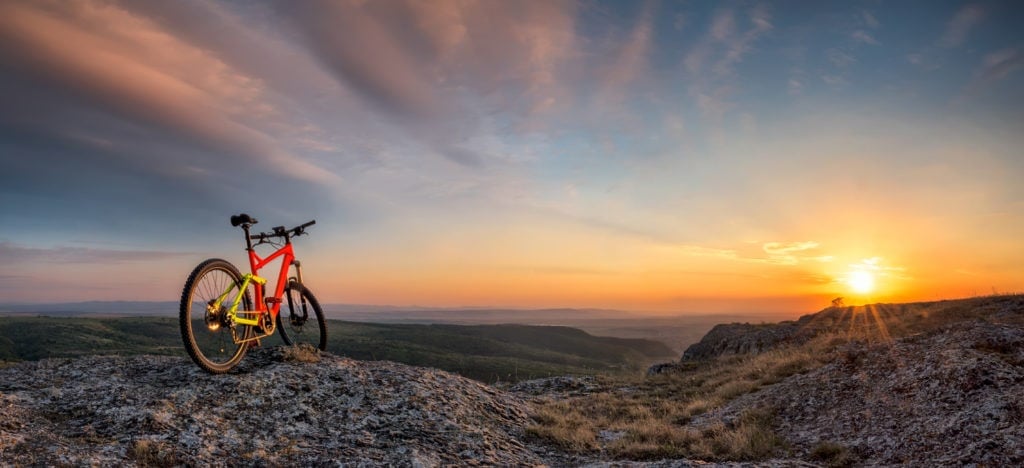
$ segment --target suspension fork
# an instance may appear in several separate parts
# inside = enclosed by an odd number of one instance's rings
[[[307,308],[305,296],[300,294],[298,298],[300,304],[294,304],[292,294],[289,292],[286,299],[289,306],[289,312],[288,317],[294,327],[296,325],[301,326],[308,318]],[[289,277],[289,284],[293,282],[302,285],[301,262],[294,258],[291,263],[295,268],[295,276]],[[296,314],[296,305],[300,313]]]
[[[300,284],[302,284],[301,262],[294,258],[291,262],[295,269],[296,276],[288,278],[290,281],[294,281]]]

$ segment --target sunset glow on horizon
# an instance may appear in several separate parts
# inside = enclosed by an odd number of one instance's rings
[[[224,257],[246,270],[241,231],[228,225],[229,215],[246,212],[260,219],[257,230],[318,220],[295,245],[308,284],[324,303],[536,308],[581,307],[672,313],[790,311],[795,315],[821,309],[838,296],[851,305],[1024,292],[1024,53],[1024,7],[1018,2],[715,2],[465,1],[139,2],[114,0],[30,1],[0,2],[0,303],[96,300],[176,300],[188,271],[206,257]]]

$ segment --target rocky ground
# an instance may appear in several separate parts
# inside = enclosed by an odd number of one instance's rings
[[[844,452],[847,459],[870,465],[910,464],[924,466],[1024,466],[1024,330],[1022,326],[979,321],[951,325],[938,330],[882,344],[853,343],[841,350],[835,361],[807,374],[794,376],[779,383],[736,399],[726,406],[701,418],[705,422],[734,419],[746,408],[767,407],[775,409],[778,433],[793,445],[796,456],[808,456],[815,452]]]
[[[287,347],[254,349],[234,372],[223,375],[207,375],[186,358],[152,356],[57,359],[21,363],[0,370],[0,466],[88,466],[157,465],[274,466],[284,465],[409,466],[634,466],[657,467],[716,466],[810,466],[831,464],[945,466],[1024,466],[1024,297],[988,303],[987,319],[946,323],[941,327],[901,338],[844,344],[829,363],[739,397],[686,423],[698,428],[734,422],[746,409],[769,408],[774,414],[774,430],[788,444],[787,459],[717,465],[689,460],[668,460],[639,463],[604,460],[601,454],[568,454],[525,437],[531,399],[562,399],[600,393],[607,390],[596,377],[555,377],[497,388],[445,372],[387,362],[362,362],[305,349]]]
[[[0,465],[174,465],[323,465],[339,459],[353,466],[506,465],[531,466],[543,461],[520,441],[522,430],[528,419],[526,406],[518,398],[479,383],[441,371],[384,362],[360,362],[325,354],[294,352],[287,348],[271,348],[252,351],[237,371],[220,377],[204,373],[184,357],[99,357],[31,362],[0,370]]]

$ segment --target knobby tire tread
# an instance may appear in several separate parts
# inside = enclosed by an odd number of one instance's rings
[[[300,294],[300,298],[304,296],[314,312],[320,331],[319,342],[316,347],[322,351],[326,351],[327,335],[326,321],[321,307],[318,301],[309,289],[302,284],[292,281],[286,288],[284,294],[287,297],[293,289],[298,290]],[[286,309],[291,306],[287,298],[283,302],[282,309],[279,313],[277,319],[277,327],[284,343],[290,346],[295,344],[291,336],[288,335],[289,319],[285,317]],[[290,309],[286,312],[290,313]]]

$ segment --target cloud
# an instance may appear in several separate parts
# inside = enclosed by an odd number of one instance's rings
[[[730,38],[733,34],[736,28],[735,23],[734,12],[730,9],[726,9],[718,12],[713,19],[709,31],[711,37],[715,40],[723,42]]]
[[[835,48],[826,49],[826,58],[835,66],[841,68],[845,68],[857,62],[856,58],[852,55]]]
[[[741,33],[737,31],[736,14],[732,9],[719,10],[712,19],[707,35],[684,57],[684,65],[690,73],[696,74],[701,72],[706,61],[716,55],[718,56],[712,67],[712,71],[721,76],[732,75],[732,66],[741,61],[744,56],[751,51],[754,42],[773,28],[771,21],[771,16],[764,4],[758,4],[747,11],[746,17],[751,27]]]
[[[444,103],[430,84],[437,78],[431,75],[428,69],[418,62],[419,57],[402,41],[403,37],[386,19],[391,11],[373,10],[374,5],[349,2],[306,1],[289,5],[289,11],[300,25],[300,29],[308,38],[307,44],[329,69],[349,87],[387,112],[402,116],[409,115],[421,118],[435,118],[442,113]],[[450,41],[460,41],[464,35],[446,36],[451,27],[442,16],[437,22],[421,21],[418,25],[434,26],[435,36],[420,37],[435,47],[448,48]],[[445,50],[434,50],[432,55],[439,56]],[[413,14],[407,11],[399,11],[407,15]]]
[[[0,5],[0,57],[29,79],[51,86],[92,106],[128,121],[141,123],[191,141],[204,149],[228,154],[240,161],[249,161],[303,180],[324,183],[335,180],[332,174],[280,148],[263,132],[251,124],[252,120],[274,115],[275,107],[267,97],[261,81],[232,68],[202,48],[182,41],[145,18],[111,4],[81,0],[73,3],[74,9],[62,3],[40,2],[6,2]]]
[[[138,250],[118,250],[62,246],[49,248],[36,248],[26,247],[7,242],[0,242],[0,264],[8,265],[17,264],[42,263],[69,264],[75,263],[96,264],[115,264],[133,262],[149,262],[195,255],[189,252],[173,252]]]
[[[912,279],[905,274],[906,268],[899,266],[891,265],[885,265],[883,257],[872,257],[863,259],[859,263],[849,264],[849,268],[851,272],[862,271],[870,272],[876,276],[897,278],[900,279]]]
[[[814,241],[798,241],[796,242],[767,242],[762,245],[762,249],[768,256],[764,261],[768,263],[784,265],[797,265],[803,260],[812,260],[820,262],[826,262],[831,260],[831,257],[825,256],[808,256],[806,253],[817,250],[820,244]]]
[[[966,40],[971,30],[979,24],[984,19],[987,14],[986,10],[978,4],[968,4],[959,9],[950,20],[943,35],[939,41],[939,45],[943,47],[956,47],[962,45]]]
[[[804,84],[799,78],[795,77],[790,77],[787,83],[787,87],[789,94],[794,96],[802,94]]]
[[[847,80],[843,76],[832,74],[823,74],[821,77],[822,81],[831,86],[837,87],[842,86],[849,84]]]
[[[979,93],[1003,80],[1024,67],[1024,51],[1016,47],[997,50],[987,54],[983,57],[982,62],[976,69],[973,77],[966,87],[962,99],[967,96]]]
[[[750,264],[756,264],[780,266],[795,266],[806,260],[826,263],[833,260],[833,256],[808,255],[819,248],[820,244],[814,241],[800,241],[798,242],[771,242],[763,243],[760,250],[765,255],[762,255],[757,251],[744,247],[739,249],[727,249],[694,245],[686,245],[676,246],[677,251],[689,256],[700,257],[709,257],[740,262]]]
[[[874,29],[879,27],[880,23],[874,15],[870,12],[865,10],[861,12],[862,19],[863,19],[865,24],[870,28]]]
[[[576,55],[574,3],[566,2],[422,2],[413,0],[388,2],[313,2],[278,2],[278,9],[292,21],[295,33],[342,86],[352,91],[375,110],[403,126],[414,137],[433,146],[437,152],[458,163],[479,166],[486,155],[473,155],[459,144],[472,133],[481,114],[500,113],[513,120],[526,121],[536,112],[545,112],[566,104],[570,94],[560,78],[564,64]]]
[[[649,9],[642,14],[633,28],[628,38],[620,48],[617,55],[604,74],[603,85],[605,95],[612,97],[606,100],[614,103],[620,101],[622,96],[622,90],[638,79],[644,77],[648,72],[648,63],[653,32],[652,15]]]
[[[765,252],[772,255],[783,255],[815,249],[819,247],[819,243],[814,241],[803,241],[801,242],[770,242],[764,243],[762,247]]]
[[[873,45],[881,45],[881,43],[867,32],[863,30],[856,30],[851,34],[851,38],[857,42]]]
[[[684,57],[683,64],[686,69],[693,77],[693,83],[690,87],[689,94],[695,101],[702,114],[708,121],[719,124],[727,111],[735,107],[734,103],[729,102],[728,97],[736,92],[735,86],[729,83],[737,78],[734,68],[752,51],[755,43],[772,29],[771,16],[767,7],[763,4],[757,4],[746,11],[747,29],[740,32],[736,19],[737,13],[731,9],[718,10],[713,17],[707,33]],[[705,69],[708,61],[712,62],[710,70]]]
[[[1024,55],[1020,48],[1006,48],[988,54],[984,57],[982,65],[976,74],[978,80],[983,83],[990,83],[1002,80],[1012,73],[1019,69],[1024,63]]]
[[[767,32],[773,29],[771,21],[771,17],[766,7],[762,4],[758,4],[747,12],[751,27],[741,35],[734,38],[727,42],[727,47],[726,54],[715,66],[716,70],[723,74],[730,72],[733,65],[741,61],[744,55],[751,51],[754,42]]]

